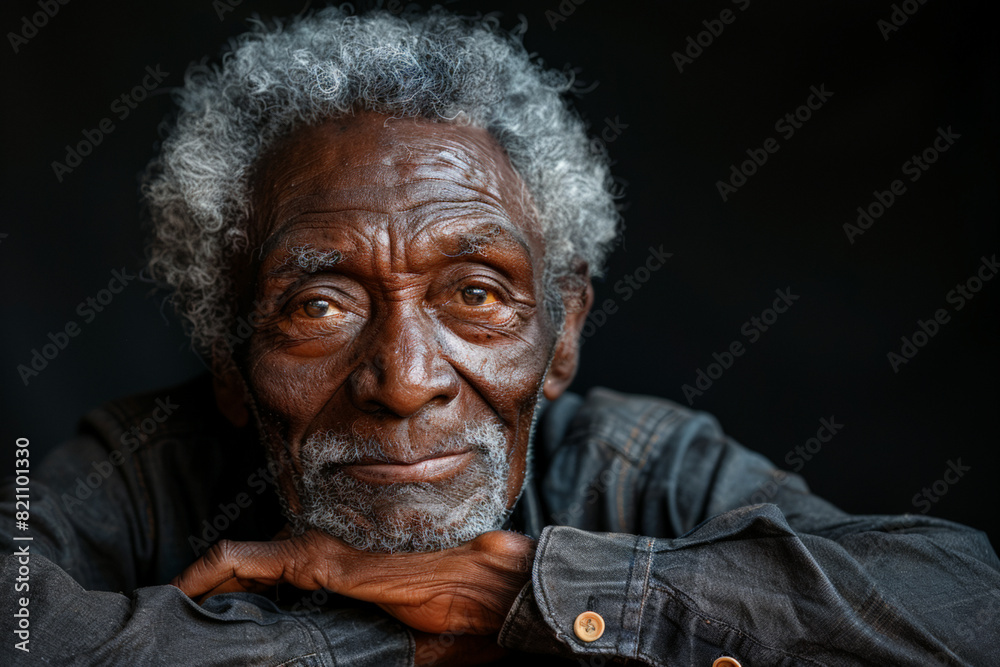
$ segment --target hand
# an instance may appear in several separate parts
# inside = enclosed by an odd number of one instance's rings
[[[516,596],[529,579],[536,545],[530,538],[510,532],[498,531],[483,534],[465,545],[437,552],[386,554],[359,551],[320,531],[308,531],[300,536],[269,542],[244,542],[220,541],[172,582],[190,597],[236,590],[252,590],[285,582],[304,590],[326,589],[339,594],[374,603],[412,628],[429,633],[475,634],[490,635],[498,632]]]

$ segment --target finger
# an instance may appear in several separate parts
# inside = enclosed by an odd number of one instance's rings
[[[530,576],[536,544],[530,538],[506,531],[495,531],[481,535],[466,545],[436,552],[388,554],[361,553],[348,548],[342,554],[342,577],[325,587],[338,586],[337,592],[357,599],[385,605],[421,606],[433,597],[464,592],[474,598],[497,599],[495,606],[501,607],[504,614]],[[390,613],[398,616],[399,609]]]
[[[192,598],[206,593],[233,579],[249,580],[265,582],[287,581],[288,566],[295,558],[295,549],[290,540],[279,542],[234,542],[223,539],[208,550],[205,554],[171,582]],[[295,585],[302,588],[298,582],[291,581]]]

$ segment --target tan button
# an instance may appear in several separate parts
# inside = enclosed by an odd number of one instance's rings
[[[716,659],[713,663],[712,667],[741,667],[741,663],[734,658],[728,656],[724,656]]]
[[[577,637],[583,641],[588,642],[592,642],[600,638],[603,634],[605,627],[605,623],[602,617],[598,614],[592,611],[588,611],[580,614],[576,619],[574,625],[574,631]]]

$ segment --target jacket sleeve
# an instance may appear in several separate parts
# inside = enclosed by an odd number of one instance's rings
[[[1000,564],[984,532],[925,516],[850,516],[812,494],[799,476],[778,471],[771,463],[721,435],[710,418],[661,447],[662,454],[648,465],[636,494],[643,504],[637,514],[667,516],[679,537],[586,531],[568,526],[547,526],[539,540],[532,580],[521,592],[501,632],[500,643],[508,648],[602,661],[631,660],[650,665],[708,665],[726,655],[745,665],[1000,665]],[[596,642],[579,639],[573,623],[584,610],[598,613],[606,627]],[[591,496],[589,503],[610,502],[616,488]],[[751,505],[746,499],[767,500]]]
[[[0,606],[6,619],[13,619],[14,630],[0,646],[0,665],[42,664],[65,665],[118,664],[361,665],[412,665],[414,649],[412,635],[397,622],[376,611],[355,608],[294,611],[281,609],[265,597],[246,593],[218,595],[201,607],[172,585],[133,587],[128,583],[145,567],[135,546],[143,541],[135,537],[136,520],[126,478],[118,471],[89,480],[93,495],[83,502],[72,503],[73,490],[54,467],[38,466],[38,470],[0,485],[0,542],[3,546]],[[100,461],[106,450],[84,438],[60,450],[65,460]],[[78,472],[85,485],[92,470],[85,466]]]

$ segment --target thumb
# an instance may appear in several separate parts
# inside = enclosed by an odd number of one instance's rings
[[[225,582],[235,579],[273,585],[285,579],[286,564],[292,563],[294,547],[290,544],[291,540],[280,542],[235,542],[228,540],[222,540],[210,548],[206,553],[171,582],[188,596],[193,598],[213,590]]]

